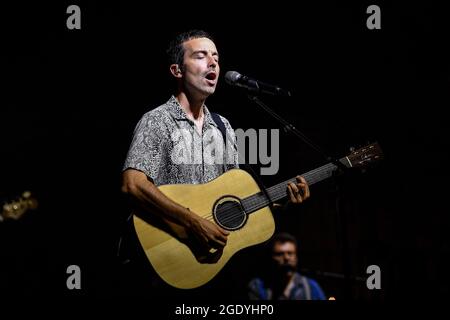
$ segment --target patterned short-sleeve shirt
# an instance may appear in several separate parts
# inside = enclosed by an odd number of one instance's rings
[[[230,124],[224,117],[220,116],[225,126],[228,138],[226,148],[222,134],[213,119],[207,107],[203,105],[204,121],[201,134],[196,130],[194,122],[189,119],[176,98],[172,96],[166,103],[144,114],[136,126],[131,144],[122,170],[131,168],[144,172],[157,186],[168,184],[194,184],[205,183],[219,176],[226,171],[238,167],[238,157],[235,134]]]

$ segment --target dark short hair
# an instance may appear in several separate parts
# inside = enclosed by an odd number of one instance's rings
[[[202,30],[197,30],[195,29],[178,34],[169,44],[167,51],[168,58],[169,64],[178,64],[181,69],[183,65],[184,50],[183,43],[190,40],[200,38],[207,38],[214,42],[214,40],[210,34]]]
[[[292,234],[285,232],[279,232],[274,235],[270,241],[269,246],[270,250],[273,250],[275,243],[281,243],[290,242],[294,244],[297,249],[298,247],[297,239]]]

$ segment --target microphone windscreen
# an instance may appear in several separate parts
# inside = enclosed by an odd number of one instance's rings
[[[235,84],[241,76],[242,75],[235,71],[227,71],[225,75],[225,81],[229,84]]]

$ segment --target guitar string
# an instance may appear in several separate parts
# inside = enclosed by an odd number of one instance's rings
[[[333,164],[329,163],[313,171],[311,171],[302,175],[307,181],[310,186],[315,183],[331,176],[332,172],[336,170],[337,167]],[[259,199],[261,192],[241,200],[245,211],[248,211],[249,214],[255,211],[268,205],[272,200],[263,199],[262,201]],[[286,196],[285,188],[282,189],[281,186],[286,184],[290,182],[296,182],[295,177],[272,187],[268,189],[269,196],[275,201]],[[236,210],[235,206],[227,209],[222,212],[226,217],[220,221],[225,224],[232,221],[236,218],[242,215],[241,210]],[[213,215],[209,215],[204,218],[209,220],[214,221]],[[244,206],[244,201],[250,205]]]
[[[269,194],[271,194],[272,198],[278,199],[286,196],[286,190],[284,187],[288,182],[295,182],[295,179],[290,179],[268,189]],[[242,200],[246,202],[247,206],[245,207],[250,211],[252,211],[260,206],[261,200],[257,198],[259,193]],[[308,181],[309,179],[309,184],[317,183],[316,182],[324,179],[321,178],[324,176],[329,176],[328,172],[324,171],[329,171],[328,168],[323,168],[319,174],[313,173],[319,179],[315,179],[312,173],[303,175]],[[322,174],[326,172],[326,175]],[[280,188],[282,184],[283,188]],[[265,202],[264,205],[268,205]],[[311,178],[308,176],[312,176]]]
[[[257,210],[266,206],[272,202],[287,196],[286,192],[286,188],[280,188],[290,182],[296,183],[296,177],[285,181],[267,189],[269,196],[273,199],[268,199],[260,200],[261,192],[241,200],[244,209],[249,214]],[[308,183],[310,185],[323,180],[331,176],[332,172],[336,170],[337,166],[332,163],[328,163],[316,169],[302,175]],[[221,212],[225,217],[221,222],[226,223],[232,221],[243,213],[241,210],[236,210],[236,207],[232,207]],[[213,221],[215,220],[211,213],[203,218]],[[244,201],[248,205],[244,206]]]
[[[302,175],[308,182],[309,186],[319,181],[323,180],[323,177],[329,177],[331,172],[335,170],[336,166],[332,164],[327,164],[311,172]],[[261,200],[257,198],[259,193],[241,200],[246,202],[247,206],[244,206],[246,211],[250,213],[254,212],[258,207],[262,208],[271,203],[268,199]],[[281,189],[281,186],[286,184],[290,182],[296,182],[295,178],[284,181],[270,188],[268,188],[268,192],[271,193],[271,197],[275,199],[279,199],[287,196],[286,193],[285,188]],[[222,221],[222,223],[228,223],[232,221],[237,217],[241,215],[241,211],[236,211],[236,208],[232,207],[221,212],[223,214],[226,216]],[[204,217],[204,218],[210,221],[214,221],[214,215],[210,214]]]
[[[324,171],[330,171],[329,169],[334,167],[334,165],[324,167],[314,172],[302,175],[307,180],[309,180],[309,184],[312,184],[318,181],[323,180],[322,177],[325,176],[329,177],[329,173]],[[242,200],[244,203],[244,201],[249,205],[245,206],[246,211],[252,212],[259,207],[261,208],[268,205],[271,202],[267,200],[260,201],[262,200],[257,199],[256,194]],[[272,197],[277,199],[281,198],[286,197],[285,188],[281,189],[280,186],[288,183],[289,182],[295,182],[297,179],[291,179],[286,181],[272,187],[268,189]],[[238,216],[236,215],[232,215],[236,212],[234,207],[221,212],[230,217],[229,219],[226,218],[222,220],[224,222],[231,221]],[[206,218],[213,218],[209,220],[215,220],[212,214],[205,217]],[[314,179],[314,176],[319,179]],[[326,175],[322,174],[326,172]],[[310,179],[309,176],[313,176]],[[242,211],[238,211],[239,214]]]

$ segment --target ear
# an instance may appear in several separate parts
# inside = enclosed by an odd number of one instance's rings
[[[170,65],[170,71],[174,77],[179,78],[183,77],[182,76],[182,73],[180,68],[178,64],[174,64]]]

